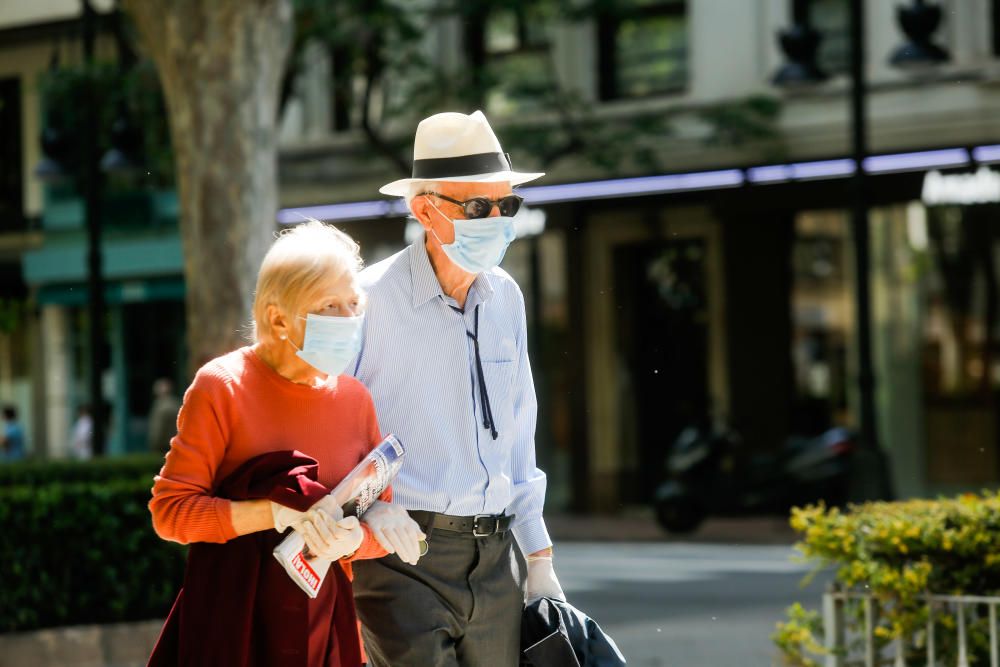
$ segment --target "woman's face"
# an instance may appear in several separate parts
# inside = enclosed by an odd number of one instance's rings
[[[291,312],[273,304],[268,308],[276,345],[285,345],[284,340],[291,342],[296,349],[301,349],[304,343],[306,318],[310,314],[335,317],[354,317],[363,314],[366,303],[366,298],[357,281],[357,274],[352,271],[346,271],[341,274],[323,278],[312,292],[313,297]]]
[[[365,303],[365,297],[357,282],[357,275],[351,271],[347,271],[338,276],[333,276],[323,280],[315,292],[318,296],[307,304],[305,312],[298,314],[304,317],[308,314],[341,317],[353,317],[361,315],[364,311]]]

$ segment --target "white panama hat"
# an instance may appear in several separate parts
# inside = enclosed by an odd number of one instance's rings
[[[525,173],[512,171],[509,155],[503,152],[499,142],[483,113],[478,110],[469,115],[451,112],[439,113],[426,118],[419,123],[415,135],[412,177],[397,180],[380,187],[379,192],[386,195],[407,197],[411,183],[428,181],[477,182],[510,182],[512,187],[541,177],[545,173]]]

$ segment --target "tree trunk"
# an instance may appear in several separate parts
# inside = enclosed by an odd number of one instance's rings
[[[293,17],[292,0],[125,0],[125,7],[137,25],[143,47],[155,62],[165,96],[176,163],[187,295],[186,300],[189,359],[193,368],[244,343],[256,274],[274,230],[277,205],[277,115],[282,77],[292,40]]]

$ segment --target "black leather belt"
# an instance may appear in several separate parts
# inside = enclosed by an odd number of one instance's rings
[[[510,528],[515,515],[499,515],[483,514],[472,516],[454,516],[434,512],[415,510],[410,510],[409,514],[425,531],[429,529],[440,530],[466,534],[476,537],[488,537],[493,535],[506,533]]]

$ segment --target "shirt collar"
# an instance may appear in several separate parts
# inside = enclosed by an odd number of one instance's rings
[[[412,287],[412,298],[414,309],[439,296],[445,298],[443,291],[431,264],[425,245],[425,238],[422,234],[410,247],[410,264]],[[494,292],[487,273],[480,273],[475,279],[469,292],[475,291],[480,303],[487,303]]]
[[[443,296],[441,286],[434,272],[425,247],[425,238],[422,234],[410,247],[410,268],[411,272],[413,307],[417,308],[437,296]]]

